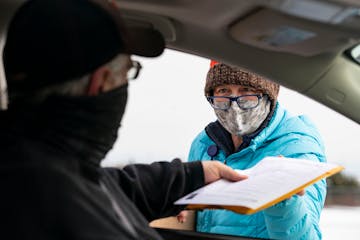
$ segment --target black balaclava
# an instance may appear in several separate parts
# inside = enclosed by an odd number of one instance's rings
[[[0,115],[0,123],[7,128],[7,132],[27,137],[32,140],[39,140],[54,147],[57,151],[66,152],[80,156],[80,159],[85,159],[97,164],[104,158],[106,154],[112,147],[117,138],[117,134],[123,114],[124,114],[127,98],[127,84],[111,91],[94,96],[51,96],[39,104],[28,104],[24,103],[11,107]]]

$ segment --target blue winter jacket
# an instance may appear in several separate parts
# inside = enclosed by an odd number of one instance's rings
[[[307,239],[312,240],[321,239],[321,232],[319,228],[319,220],[326,194],[326,181],[322,180],[307,188],[304,196],[295,195],[292,197],[264,210],[251,215],[243,215],[225,210],[208,210],[198,211],[197,216],[197,231],[253,237],[269,239]],[[235,169],[246,169],[253,166],[267,156],[280,156],[303,159],[309,159],[315,161],[325,162],[324,146],[320,136],[315,127],[306,116],[294,116],[277,104],[274,114],[268,124],[256,137],[252,139],[247,147],[227,156],[221,148],[214,158],[225,163]],[[205,129],[193,141],[189,155],[189,161],[204,160],[210,160],[211,158],[208,154],[208,148],[216,143],[207,135]]]

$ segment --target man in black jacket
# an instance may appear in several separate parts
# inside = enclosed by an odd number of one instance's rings
[[[123,169],[100,168],[99,163],[114,144],[127,99],[128,70],[139,66],[131,59],[130,54],[145,56],[156,56],[162,53],[164,46],[162,36],[154,30],[133,29],[127,31],[121,24],[116,7],[107,0],[29,0],[16,13],[9,26],[3,57],[9,96],[9,108],[0,112],[0,161],[1,211],[3,221],[1,235],[14,239],[159,239],[159,235],[148,226],[148,221],[165,216],[176,215],[182,207],[172,205],[175,200],[203,185],[223,177],[235,181],[244,178],[218,162],[205,162],[183,163],[179,160],[150,164],[129,165]]]

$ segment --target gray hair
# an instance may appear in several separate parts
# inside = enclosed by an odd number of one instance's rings
[[[90,81],[91,73],[78,78],[56,85],[44,88],[36,92],[36,96],[35,97],[37,101],[41,101],[47,98],[48,96],[53,95],[81,96],[85,94],[89,86]],[[122,85],[127,83],[126,73],[131,67],[131,60],[129,55],[123,54],[119,54],[109,62],[103,65],[109,67],[116,77],[115,76],[114,81],[118,83],[118,85]]]

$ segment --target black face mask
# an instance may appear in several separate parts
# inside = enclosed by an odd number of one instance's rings
[[[21,131],[32,138],[41,139],[48,144],[55,145],[57,149],[68,152],[72,152],[85,158],[95,160],[98,162],[103,159],[106,154],[112,147],[117,138],[117,134],[127,101],[127,84],[111,91],[94,96],[52,96],[46,99],[42,104],[23,107],[20,112],[18,108],[14,108],[15,115],[10,115],[17,123],[21,122],[21,124],[17,124],[17,132]]]

